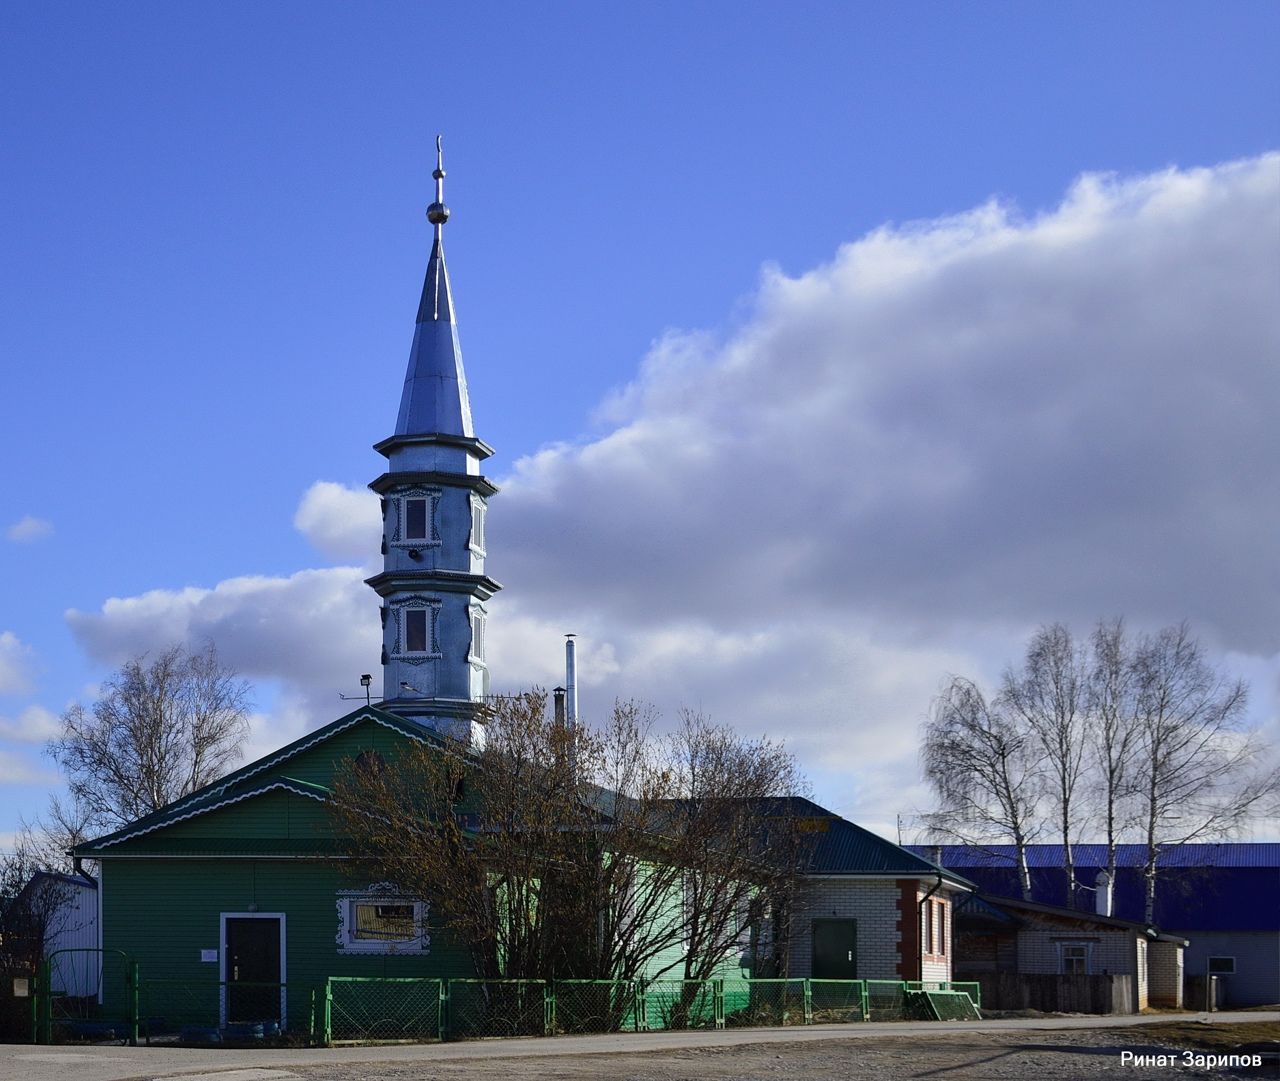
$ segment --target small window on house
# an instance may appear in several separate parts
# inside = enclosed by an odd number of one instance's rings
[[[423,539],[429,539],[428,522],[428,500],[424,498],[408,498],[404,500],[405,514],[405,524],[404,539],[408,540]]]
[[[483,612],[473,609],[471,615],[472,640],[470,654],[475,660],[484,660],[485,617]]]
[[[1059,943],[1060,964],[1061,974],[1068,975],[1083,975],[1089,973],[1089,958],[1090,948],[1088,943]]]
[[[947,914],[945,902],[936,901],[937,929],[936,953],[940,956],[945,956],[947,949]]]
[[[393,887],[383,883],[376,893],[363,895],[350,891],[339,893],[337,941],[340,953],[424,953],[430,948],[430,938],[425,929],[426,905],[411,899],[390,895]]]
[[[1207,972],[1211,975],[1226,975],[1235,973],[1235,956],[1210,956],[1207,960]]]
[[[933,902],[928,902],[924,904],[923,923],[923,952],[926,954],[933,954]]]

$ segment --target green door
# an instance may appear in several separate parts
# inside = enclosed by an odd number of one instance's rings
[[[856,919],[817,919],[812,922],[812,959],[811,976],[815,979],[831,979],[848,980],[857,978]]]

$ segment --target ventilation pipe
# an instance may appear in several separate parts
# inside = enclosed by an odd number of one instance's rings
[[[566,663],[566,686],[564,694],[564,714],[565,728],[569,750],[569,763],[572,774],[576,779],[577,766],[576,753],[576,730],[578,715],[575,639],[576,635],[570,633],[565,635],[566,641],[565,649]]]
[[[1105,869],[1099,871],[1095,880],[1095,896],[1096,914],[1105,917],[1111,917],[1113,913],[1113,883],[1111,875]]]
[[[578,709],[577,681],[576,677],[575,634],[565,634],[566,641],[565,648],[566,662],[565,713],[567,729],[571,732],[576,728]]]

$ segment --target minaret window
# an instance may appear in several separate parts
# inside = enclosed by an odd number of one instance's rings
[[[397,657],[415,664],[441,656],[436,631],[441,602],[430,598],[418,596],[392,603],[396,625],[394,642]]]
[[[405,500],[405,540],[428,539],[428,500],[424,498],[411,498]]]
[[[485,614],[479,608],[473,608],[471,614],[471,621],[472,639],[470,653],[471,660],[483,661],[485,655],[484,651],[485,625]]]
[[[437,516],[437,509],[442,493],[440,489],[413,489],[400,496],[394,503],[395,519],[392,528],[391,543],[397,547],[420,548],[438,545],[440,540]]]
[[[471,531],[469,547],[480,555],[485,555],[485,527],[486,505],[483,499],[473,495],[471,499]]]

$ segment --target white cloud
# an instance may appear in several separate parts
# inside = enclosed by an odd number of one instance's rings
[[[58,716],[42,706],[33,704],[25,708],[13,719],[0,716],[0,740],[41,745],[61,733],[61,724]]]
[[[1189,619],[1204,637],[1275,681],[1280,635],[1273,616],[1280,580],[1273,539],[1280,534],[1280,432],[1271,413],[1280,396],[1280,312],[1274,238],[1280,231],[1280,154],[1257,160],[1138,178],[1083,177],[1056,209],[1029,220],[994,202],[957,217],[883,229],[841,248],[832,262],[794,279],[766,269],[752,313],[728,335],[668,334],[644,360],[636,380],[600,407],[612,430],[585,445],[554,444],[516,463],[490,518],[490,571],[510,587],[493,602],[489,647],[496,689],[563,681],[563,632],[578,632],[584,714],[604,710],[615,695],[701,709],[746,731],[789,737],[834,807],[882,830],[924,798],[915,758],[918,726],[948,672],[993,676],[1039,622],[1126,614],[1136,627]],[[114,662],[141,648],[207,634],[246,675],[283,680],[293,729],[336,717],[342,672],[377,671],[377,601],[352,567],[274,578],[233,579],[210,590],[158,591],[68,618],[93,656]],[[323,481],[305,494],[295,523],[325,554],[344,559],[377,558],[375,497]],[[1256,717],[1275,727],[1274,693],[1267,694]]]
[[[53,772],[32,761],[23,754],[0,750],[0,784],[22,784],[45,785],[55,783],[58,779]]]
[[[6,529],[6,538],[16,543],[29,543],[51,535],[55,531],[51,521],[33,516],[27,515]]]
[[[378,558],[379,528],[378,496],[366,489],[354,490],[333,482],[319,481],[311,485],[303,497],[294,518],[295,527],[322,553],[335,560],[355,560],[363,563]]]
[[[2,631],[0,635],[0,694],[18,694],[28,692],[31,688],[30,672],[34,661],[34,654],[30,647],[26,645],[11,631]]]

